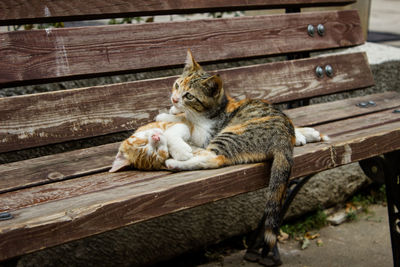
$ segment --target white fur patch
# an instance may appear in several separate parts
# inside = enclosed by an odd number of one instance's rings
[[[206,147],[211,137],[212,129],[214,125],[215,122],[213,121],[200,116],[190,116],[189,114],[190,118],[187,119],[193,123],[193,128],[192,133],[191,140],[193,144],[199,147]],[[187,116],[188,117],[188,113]]]
[[[297,146],[301,146],[306,144],[307,143],[323,141],[330,141],[329,137],[325,135],[321,135],[318,131],[313,128],[309,127],[304,127],[300,128],[295,128],[296,141],[295,145]]]

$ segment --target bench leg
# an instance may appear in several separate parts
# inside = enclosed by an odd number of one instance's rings
[[[400,151],[395,151],[384,155],[384,158],[380,157],[376,157],[361,161],[360,164],[365,174],[373,180],[379,183],[385,183],[387,200],[388,215],[393,257],[394,266],[399,266],[400,262],[400,190]]]
[[[387,200],[388,213],[389,217],[389,223],[392,247],[394,266],[399,266],[400,262],[400,165],[400,151],[396,151],[391,153],[385,154],[385,170],[384,168]]]

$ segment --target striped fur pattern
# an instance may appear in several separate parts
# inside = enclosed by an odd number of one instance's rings
[[[174,84],[171,99],[173,106],[171,113],[184,112],[187,119],[192,124],[191,135],[191,142],[204,149],[186,161],[179,161],[175,159],[168,159],[165,166],[172,170],[189,170],[215,168],[229,165],[264,161],[271,159],[272,163],[267,202],[265,210],[265,220],[263,230],[265,245],[272,249],[276,244],[276,234],[278,229],[279,215],[293,161],[292,157],[293,147],[296,143],[295,130],[291,120],[282,112],[276,109],[265,100],[246,99],[238,101],[228,96],[224,91],[221,78],[217,75],[211,75],[204,71],[194,59],[190,51],[188,51],[187,60],[183,73]]]

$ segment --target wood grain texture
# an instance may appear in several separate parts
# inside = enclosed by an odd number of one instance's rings
[[[0,122],[1,126],[0,131],[0,152],[9,151],[112,133],[134,129],[151,120],[162,110],[170,106],[169,93],[175,77],[165,78],[87,88],[5,98],[0,98]],[[265,64],[217,71],[225,82],[225,88],[234,96],[241,96],[246,95],[253,98],[267,99],[275,103],[367,87],[374,84],[373,78],[364,53],[339,55]],[[333,77],[317,78],[315,74],[315,66],[323,66],[327,64],[333,65],[335,73]]]
[[[22,188],[45,184],[68,179],[89,174],[101,170],[105,170],[110,167],[118,149],[119,143],[114,143],[101,146],[48,156],[7,164],[0,165],[0,193],[17,190]],[[302,107],[285,111],[297,126],[310,126],[368,114],[372,112],[377,112],[389,109],[398,108],[400,104],[400,94],[393,92],[385,92],[385,93],[366,96],[320,104]],[[361,108],[355,107],[356,103],[371,100],[375,101],[378,106],[367,108]]]
[[[271,0],[267,1],[263,0],[254,0],[250,1],[242,0],[198,0],[194,1],[180,0],[109,0],[83,1],[75,0],[65,1],[43,0],[2,0],[0,3],[0,25],[66,21],[94,19],[100,19],[114,17],[130,17],[148,15],[189,13],[198,12],[205,12],[226,11],[292,7],[322,6],[331,5],[345,5],[356,1],[353,0]]]
[[[0,34],[0,87],[42,82],[68,80],[76,78],[93,77],[157,68],[164,68],[183,64],[187,49],[190,48],[199,62],[220,61],[301,51],[306,51],[351,46],[360,44],[364,42],[359,16],[354,9],[344,11],[336,11],[235,18],[163,23],[150,23],[138,25],[121,25],[10,32]],[[323,24],[327,30],[322,38],[317,34],[313,37],[308,36],[307,29],[308,24]]]
[[[331,102],[300,107],[287,110],[285,112],[294,122],[298,126],[314,126],[316,125],[363,115],[380,111],[396,108],[400,106],[400,93],[389,91],[387,92],[381,93],[346,99]],[[369,106],[366,108],[360,108],[357,104],[374,100],[377,106]]]
[[[263,187],[267,184],[268,164],[260,163],[258,164],[239,165],[213,170],[174,173],[167,176],[152,177],[157,173],[142,173],[145,177],[137,178],[138,173],[130,171],[113,174],[103,173],[72,180],[46,185],[42,187],[25,189],[18,192],[11,192],[0,195],[0,207],[15,205],[11,212],[15,219],[0,222],[0,260],[98,233],[172,212],[250,191]],[[317,128],[331,135],[331,142],[311,144],[295,150],[295,163],[292,173],[292,178],[356,161],[391,151],[400,149],[400,117],[390,110],[322,125]],[[40,204],[32,205],[32,198],[41,197]],[[26,202],[16,208],[16,201]],[[11,194],[18,194],[19,198],[12,198]],[[70,186],[75,182],[81,186]],[[103,185],[109,181],[109,185]],[[22,239],[26,242],[18,242]]]

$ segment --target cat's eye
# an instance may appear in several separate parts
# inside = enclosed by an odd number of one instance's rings
[[[188,94],[187,92],[184,96],[186,99],[191,100],[195,97],[191,94],[189,92]]]

